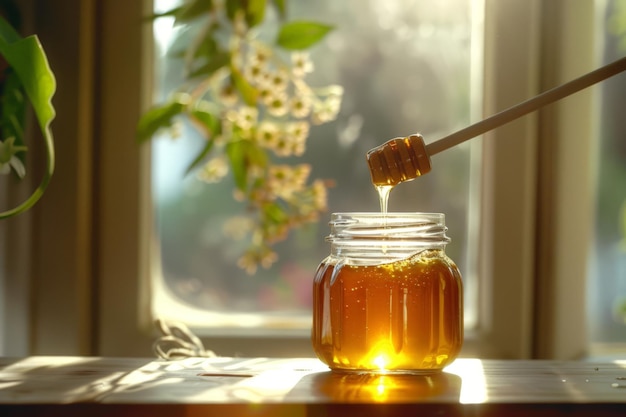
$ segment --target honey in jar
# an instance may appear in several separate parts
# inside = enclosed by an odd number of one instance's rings
[[[463,340],[463,316],[461,275],[456,265],[444,252],[447,242],[444,214],[432,213],[334,213],[331,219],[331,233],[327,239],[331,244],[331,254],[319,264],[314,281],[312,343],[317,356],[333,370],[349,372],[427,373],[438,372],[458,356]]]

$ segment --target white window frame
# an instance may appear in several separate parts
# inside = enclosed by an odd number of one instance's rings
[[[595,165],[598,143],[597,96],[599,88],[591,87],[550,106],[541,111],[539,154],[540,183],[538,190],[540,216],[538,220],[536,283],[536,300],[534,358],[576,359],[587,357],[590,353],[586,325],[586,295],[589,255],[593,240],[595,207]],[[543,22],[544,42],[542,50],[542,90],[547,90],[597,68],[601,63],[597,43],[599,19],[603,14],[601,2],[590,0],[572,2],[561,0],[544,2]]]
[[[27,299],[29,331],[21,336],[27,354],[94,354],[110,356],[150,356],[155,328],[149,317],[149,280],[152,240],[149,187],[149,147],[136,144],[134,136],[137,119],[150,102],[145,93],[152,85],[147,66],[151,59],[151,26],[138,24],[150,12],[149,1],[97,0],[73,0],[68,7],[46,6],[47,17],[36,25],[50,38],[51,52],[69,60],[59,79],[64,79],[57,97],[57,119],[54,125],[60,167],[44,200],[30,215],[32,298]],[[482,152],[481,211],[481,221],[478,263],[481,283],[479,328],[467,334],[463,355],[490,358],[576,358],[585,354],[584,309],[571,310],[570,305],[584,306],[586,259],[592,212],[592,167],[584,164],[591,149],[593,91],[589,90],[495,130],[474,141]],[[594,1],[485,0],[484,117],[595,68],[593,21]],[[309,337],[252,338],[244,336],[208,339],[205,344],[219,354],[249,356],[311,356]],[[578,44],[575,50],[565,47],[572,39]],[[29,0],[39,8],[47,0]]]

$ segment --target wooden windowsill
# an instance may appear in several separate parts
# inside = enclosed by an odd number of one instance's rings
[[[269,416],[376,415],[470,415],[474,416],[557,415],[626,415],[626,361],[596,363],[588,362],[459,359],[440,374],[428,376],[352,375],[332,373],[316,359],[304,358],[282,359],[252,358],[191,358],[178,361],[164,361],[147,358],[47,357],[40,356],[24,358],[0,358],[0,416],[90,416],[113,415],[117,417],[144,415],[148,416]]]

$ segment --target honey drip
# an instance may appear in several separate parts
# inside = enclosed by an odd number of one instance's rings
[[[386,214],[388,210],[388,203],[389,195],[391,191],[393,188],[393,186],[387,185],[377,185],[376,188],[377,191],[379,196],[379,200],[381,212],[382,215],[386,215]]]

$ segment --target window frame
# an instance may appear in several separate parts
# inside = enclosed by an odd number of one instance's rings
[[[479,282],[479,327],[467,335],[464,353],[473,356],[501,358],[530,358],[532,353],[532,304],[535,226],[536,159],[537,149],[537,114],[531,114],[484,134],[481,139],[483,171],[481,175],[478,266]],[[538,1],[524,2],[485,0],[483,101],[482,118],[496,113],[539,93],[537,82],[539,76],[538,55],[540,32],[538,25],[540,9]],[[511,50],[517,51],[515,57],[508,55]]]
[[[589,256],[593,241],[595,212],[595,167],[599,141],[593,139],[599,135],[598,110],[599,86],[593,86],[540,110],[539,170],[540,180],[537,192],[539,200],[537,231],[536,299],[534,357],[550,359],[578,359],[588,357],[592,352],[586,329],[586,296]],[[565,0],[543,3],[542,29],[545,41],[541,50],[542,66],[542,90],[547,90],[600,67],[601,53],[597,40],[603,12],[603,2],[590,0],[573,4]]]

